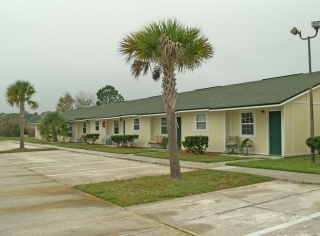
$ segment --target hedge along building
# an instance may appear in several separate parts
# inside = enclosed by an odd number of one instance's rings
[[[219,152],[226,151],[225,144],[227,136],[239,136],[239,142],[245,138],[250,138],[253,142],[254,154],[290,156],[308,154],[309,150],[304,141],[310,136],[309,88],[309,74],[297,74],[238,84],[201,89],[177,94],[176,112],[178,131],[178,144],[180,148],[185,136],[196,135],[209,135],[209,144],[208,151]],[[136,142],[137,146],[148,147],[148,141],[157,135],[166,135],[167,131],[164,104],[161,96],[145,98],[68,111],[62,114],[69,120],[72,127],[73,141],[82,135],[88,133],[100,133],[100,141],[107,135],[118,134],[138,134],[139,138]],[[320,125],[318,121],[320,117],[320,72],[313,72],[313,93],[314,105],[315,135],[320,135]]]

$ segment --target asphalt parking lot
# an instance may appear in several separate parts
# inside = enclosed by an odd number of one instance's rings
[[[147,175],[168,174],[169,166],[127,160],[109,157],[86,153],[58,150],[41,152],[0,154],[0,235],[174,235],[247,235],[251,236],[266,235],[320,235],[320,184],[305,184],[287,181],[275,181],[197,195],[130,207],[123,209],[69,187],[78,184],[132,178]],[[4,142],[0,142],[0,148]]]

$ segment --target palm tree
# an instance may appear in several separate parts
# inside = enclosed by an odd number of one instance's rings
[[[6,96],[8,104],[12,106],[16,105],[16,106],[20,108],[20,148],[24,148],[24,123],[25,103],[27,103],[31,108],[32,109],[37,109],[38,107],[38,103],[34,101],[31,100],[31,98],[36,92],[34,86],[29,83],[31,82],[18,80],[14,83],[8,86],[6,92]]]
[[[166,111],[170,159],[170,169],[171,177],[176,178],[181,178],[180,164],[178,156],[177,135],[176,124],[175,107],[177,96],[175,72],[183,72],[187,70],[193,70],[200,67],[201,63],[209,59],[213,56],[213,48],[209,42],[207,37],[203,36],[199,28],[190,27],[186,27],[175,19],[171,19],[158,22],[153,22],[144,27],[140,30],[129,34],[120,42],[120,54],[126,58],[126,62],[131,64],[131,72],[136,80],[142,74],[146,76],[148,72],[152,72],[152,76],[155,81],[159,80],[162,74],[162,86],[163,90],[162,95]]]

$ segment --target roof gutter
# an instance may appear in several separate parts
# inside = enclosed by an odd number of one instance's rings
[[[228,108],[214,109],[210,109],[209,112],[222,111],[237,110],[242,110],[253,109],[260,108],[277,107],[282,105],[280,104],[275,104],[271,105],[264,105],[254,106],[240,107]]]

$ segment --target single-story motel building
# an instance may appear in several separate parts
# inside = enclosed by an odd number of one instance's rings
[[[254,154],[264,155],[295,156],[311,153],[305,142],[310,135],[309,73],[284,76],[237,84],[199,89],[192,91],[179,93],[176,104],[176,113],[178,129],[178,146],[183,149],[181,142],[185,136],[200,135],[209,136],[209,146],[207,151],[214,152],[226,152],[225,142],[228,136],[239,136],[239,143],[245,138],[250,138],[253,142]],[[167,124],[162,96],[155,96],[146,98],[72,110],[62,113],[64,117],[68,119],[72,128],[72,141],[76,142],[82,134],[100,133],[99,143],[106,135],[121,134],[138,134],[140,138],[136,140],[137,147],[147,147],[150,139],[157,135],[167,135]],[[313,72],[313,92],[315,136],[320,135],[320,72]],[[36,130],[36,137],[41,138],[37,129]]]

